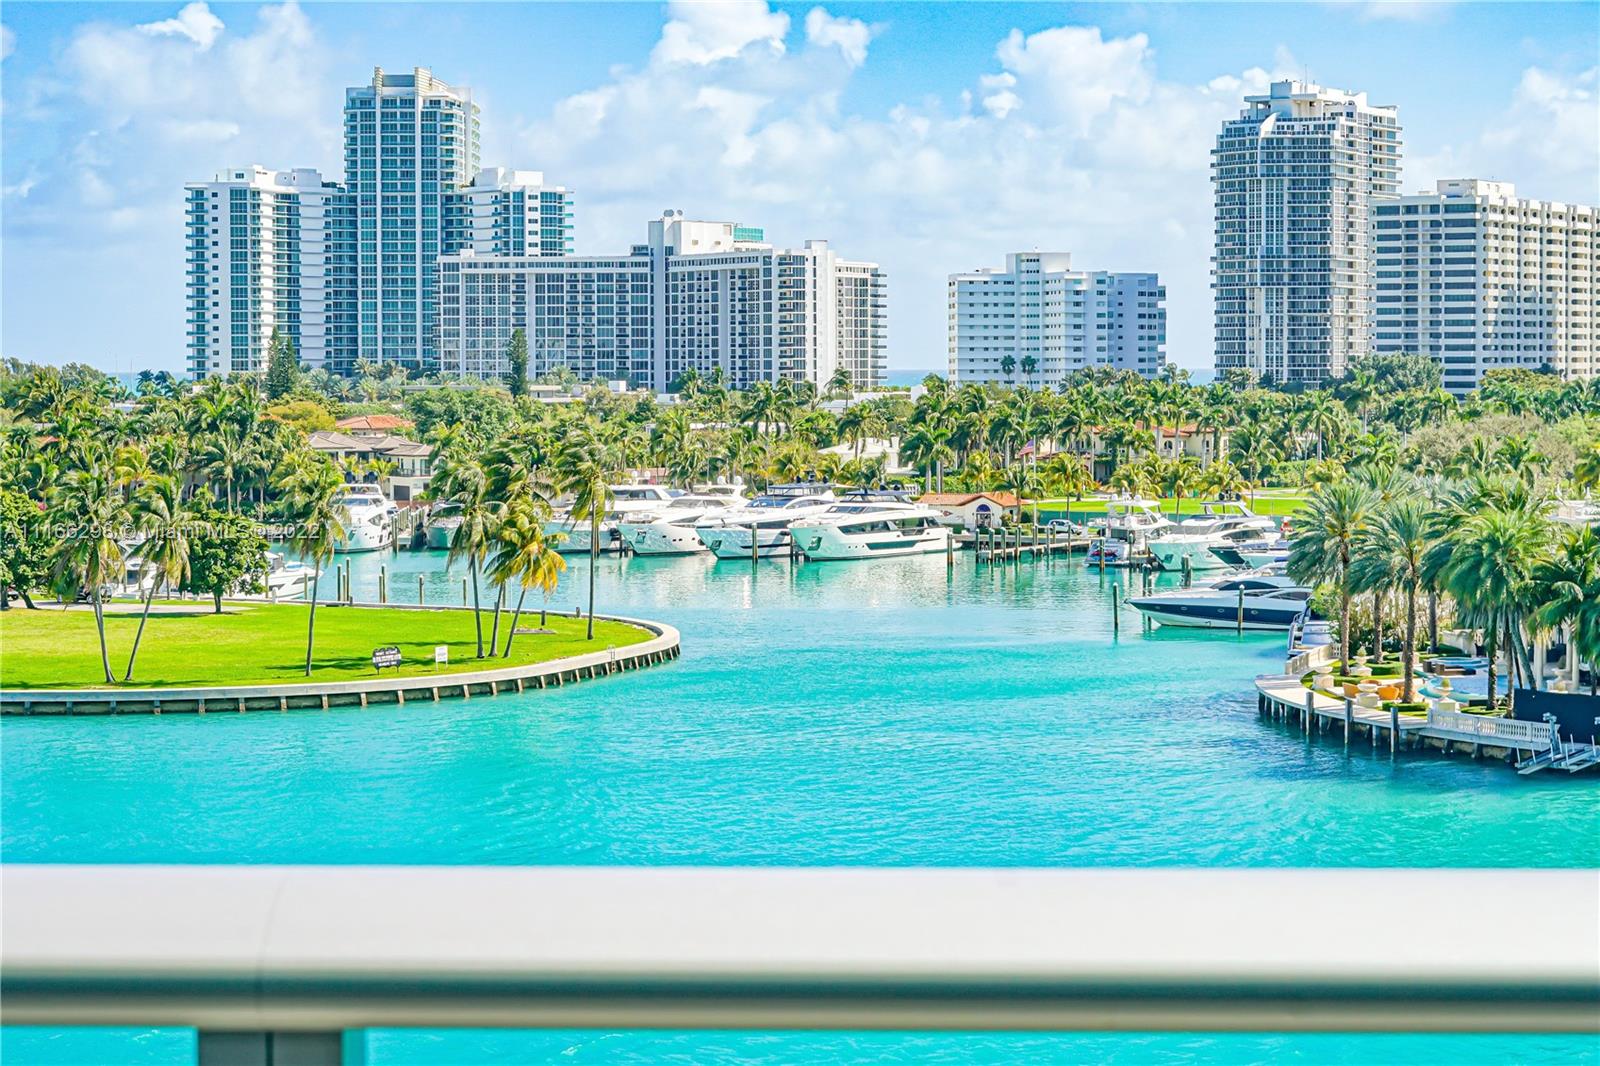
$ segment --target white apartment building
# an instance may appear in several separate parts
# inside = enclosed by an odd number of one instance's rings
[[[439,255],[470,247],[481,254],[564,255],[572,252],[573,192],[546,182],[541,172],[478,167],[478,110],[467,88],[447,85],[422,67],[400,76],[379,69],[369,85],[346,89],[344,121],[346,185],[325,182],[315,170],[276,170],[250,165],[186,186],[186,315],[190,370],[195,377],[261,368],[266,339],[275,325],[293,338],[304,363],[350,374],[359,358],[431,369],[437,365],[436,262]]]
[[[479,255],[570,255],[573,250],[573,211],[570,191],[563,187],[546,185],[543,172],[494,167],[481,170],[469,185],[444,195],[442,248],[445,254],[470,248]]]
[[[434,262],[444,249],[444,201],[446,194],[467,185],[479,167],[479,112],[468,88],[447,85],[422,67],[406,75],[389,74],[377,67],[370,85],[346,89],[344,127],[346,184],[356,200],[359,265],[358,354],[365,359],[423,368],[431,364],[431,335],[434,327]]]
[[[1475,388],[1488,370],[1503,368],[1551,369],[1567,378],[1588,378],[1600,373],[1595,344],[1600,305],[1595,266],[1597,208],[1518,198],[1511,183],[1468,179],[1437,181],[1435,192],[1404,196],[1376,207],[1374,350],[1426,354],[1442,366],[1444,387],[1457,395]]]
[[[348,195],[312,169],[276,171],[255,165],[219,173],[213,180],[186,185],[186,331],[190,375],[197,377],[262,370],[270,354],[269,343],[274,328],[293,341],[302,359],[317,365],[338,361],[341,352],[354,349],[355,257],[350,228],[354,207]]]
[[[881,384],[886,366],[886,279],[877,265],[842,259],[824,241],[810,240],[800,249],[779,249],[765,243],[763,231],[730,223],[689,220],[678,211],[650,223],[648,239],[625,256],[549,258],[477,255],[470,250],[440,259],[440,355],[442,372],[487,378],[505,374],[505,352],[515,329],[524,329],[530,350],[530,373],[536,376],[564,366],[586,379],[623,380],[662,392],[689,369],[707,375],[719,371],[732,388],[787,379],[825,385],[840,366],[863,388]]]
[[[1351,93],[1297,81],[1273,82],[1268,95],[1248,97],[1240,118],[1224,123],[1213,151],[1212,176],[1215,198],[1215,250],[1213,261],[1215,316],[1215,366],[1220,371],[1242,366],[1278,380],[1318,381],[1342,373],[1348,365],[1371,351],[1373,201],[1397,194],[1401,143],[1396,107],[1369,105],[1365,93]]]
[[[1101,365],[1134,371],[1153,378],[1165,362],[1165,291],[1156,274],[1073,271],[1069,253],[1022,252],[1007,255],[1005,268],[950,274],[948,281],[949,370],[952,382],[986,382],[1037,387],[1055,386],[1078,370]]]

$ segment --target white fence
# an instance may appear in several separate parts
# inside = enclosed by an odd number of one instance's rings
[[[1551,749],[1554,745],[1555,730],[1551,724],[1456,712],[1448,712],[1429,709],[1426,728],[1499,746],[1537,751]]]

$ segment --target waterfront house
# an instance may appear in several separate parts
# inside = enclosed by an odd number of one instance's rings
[[[418,499],[425,490],[431,475],[432,446],[386,432],[348,433],[336,431],[319,430],[308,434],[308,445],[345,465],[359,464],[381,459],[392,466],[380,480],[381,486],[393,502],[404,504]]]
[[[1020,501],[1016,495],[1001,492],[959,493],[935,493],[924,493],[917,502],[941,511],[944,516],[942,523],[968,530],[998,526],[1006,514],[1016,519],[1020,510]]]

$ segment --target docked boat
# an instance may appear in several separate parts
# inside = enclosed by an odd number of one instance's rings
[[[1229,566],[1239,569],[1258,569],[1285,564],[1289,556],[1290,542],[1280,537],[1256,539],[1244,542],[1213,546],[1211,552]]]
[[[1244,560],[1228,550],[1247,543],[1253,546],[1270,536],[1276,538],[1278,534],[1277,524],[1270,518],[1256,515],[1241,501],[1209,501],[1202,504],[1202,512],[1151,538],[1148,545],[1152,557],[1163,570],[1182,571],[1186,566],[1192,573],[1239,566]]]
[[[840,501],[823,514],[794,521],[789,528],[794,548],[810,561],[829,561],[912,555],[945,551],[952,544],[953,530],[942,524],[942,512],[920,504],[876,501],[846,502]]]
[[[611,486],[612,507],[602,518],[599,528],[600,539],[599,550],[603,552],[620,550],[622,542],[619,526],[622,521],[663,510],[684,493],[660,485],[627,484]],[[575,515],[569,510],[545,523],[545,532],[553,537],[558,551],[564,553],[589,553],[591,549],[591,523],[587,516]]]
[[[783,491],[766,493],[753,500],[745,507],[706,518],[694,530],[699,541],[718,558],[750,560],[752,554],[751,536],[756,538],[755,550],[757,557],[779,557],[792,555],[791,526],[795,521],[824,514],[839,502],[831,490],[824,488],[820,492],[796,495]]]
[[[1106,500],[1105,534],[1108,539],[1127,542],[1137,549],[1142,548],[1149,539],[1172,529],[1174,525],[1160,510],[1157,501],[1132,497],[1114,497]]]
[[[344,537],[335,543],[334,551],[347,553],[374,551],[389,547],[393,541],[396,507],[375,484],[353,483],[344,485],[338,504],[346,511]]]
[[[710,517],[741,510],[739,496],[727,494],[689,494],[678,497],[662,510],[643,512],[630,512],[617,523],[617,531],[628,549],[639,555],[678,555],[704,552],[708,548],[697,534],[697,526]]]
[[[425,528],[426,544],[429,549],[448,550],[456,531],[461,526],[461,504],[447,502],[431,509]]]
[[[1312,590],[1281,573],[1265,570],[1231,576],[1214,582],[1185,589],[1172,589],[1140,597],[1130,597],[1127,602],[1153,621],[1163,625],[1206,628],[1234,629],[1241,627],[1252,630],[1287,630],[1306,614]]]
[[[266,552],[267,572],[265,581],[269,598],[274,599],[292,598],[304,595],[315,578],[315,571],[304,563],[287,559],[284,555],[274,552]]]

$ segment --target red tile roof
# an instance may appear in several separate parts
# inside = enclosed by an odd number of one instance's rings
[[[336,427],[341,430],[370,432],[375,431],[389,432],[414,428],[414,424],[403,416],[383,414],[370,414],[353,416],[336,421]]]

